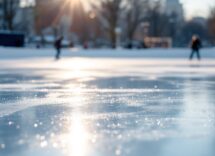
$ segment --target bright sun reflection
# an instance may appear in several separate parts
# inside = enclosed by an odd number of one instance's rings
[[[71,100],[70,102],[77,105],[77,110],[73,111],[71,117],[69,117],[69,121],[65,128],[67,129],[67,131],[63,137],[61,138],[64,142],[66,146],[65,150],[65,154],[69,156],[85,156],[88,150],[88,141],[90,136],[87,128],[85,124],[83,119],[84,119],[83,115],[80,109],[79,108],[79,104],[80,106],[85,104],[83,100],[84,96],[81,94],[81,90],[76,90],[76,91],[73,95],[70,100]]]
[[[88,135],[88,131],[87,133],[86,128],[83,123],[81,116],[82,115],[78,113],[76,114],[75,114],[72,120],[71,127],[69,129],[70,133],[68,135],[66,139],[68,140],[68,145],[72,146],[71,147],[71,149],[69,149],[69,155],[74,156],[82,156],[86,155],[87,150]]]
[[[81,91],[81,89],[77,89],[72,95],[70,99],[69,97],[69,102],[74,106],[75,104],[76,108],[76,109],[71,112],[71,115],[65,116],[65,117],[63,125],[62,134],[61,134],[56,138],[52,141],[55,143],[55,146],[57,142],[58,147],[63,153],[64,155],[69,156],[86,156],[89,152],[90,145],[90,141],[92,136],[90,133],[89,128],[84,120],[85,118],[84,114],[82,112],[81,107],[86,104],[84,100],[85,97],[83,95]]]
[[[61,77],[65,79],[72,78],[77,78],[81,79],[84,78],[88,78],[95,73],[91,72],[93,71],[89,71],[90,69],[95,68],[95,64],[90,63],[85,61],[85,60],[74,59],[74,60],[65,61],[64,63],[60,63],[59,66],[63,69],[70,70],[68,71],[64,71],[64,70],[60,73],[57,74],[58,77]]]
[[[90,136],[88,131],[83,121],[83,117],[82,117],[81,113],[76,113],[71,117],[71,121],[65,127],[65,132],[56,139],[58,140],[53,140],[58,143],[54,143],[55,145],[57,144],[58,146],[66,156],[86,156],[89,150],[89,138]]]

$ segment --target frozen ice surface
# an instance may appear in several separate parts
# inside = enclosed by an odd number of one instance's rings
[[[0,156],[119,156],[117,155],[127,156],[215,156],[215,64],[214,60],[206,59],[201,62],[190,62],[186,60],[178,59],[144,59],[94,58],[65,58],[57,62],[47,58],[27,58],[29,59],[0,60]]]

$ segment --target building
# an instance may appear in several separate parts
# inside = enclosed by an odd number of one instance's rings
[[[14,19],[14,23],[16,24],[16,30],[20,32],[24,32],[26,36],[27,37],[31,37],[35,35],[34,26],[34,18],[35,20],[34,15],[35,17],[34,11],[34,7],[32,6],[22,6],[24,7],[19,7],[17,10],[17,11],[16,15]]]
[[[203,26],[203,27],[207,27],[207,19],[203,17],[193,17],[191,20],[192,22],[197,23]]]
[[[179,0],[166,0],[165,5],[165,11],[167,15],[171,17],[176,18],[177,22],[183,21],[184,19],[184,11],[182,3],[181,4]]]
[[[161,48],[159,47],[166,48],[171,48],[172,46],[172,38],[168,37],[146,37],[145,39],[144,37],[144,42],[147,47],[152,48]]]

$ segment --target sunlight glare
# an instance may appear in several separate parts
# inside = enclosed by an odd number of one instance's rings
[[[85,127],[81,113],[75,113],[71,118],[71,123],[64,128],[67,129],[67,132],[63,135],[60,136],[59,139],[61,142],[61,147],[63,147],[63,153],[68,156],[85,156],[89,150],[88,139],[89,141],[89,132],[87,131],[87,127]]]
[[[87,142],[88,136],[85,128],[82,121],[81,116],[80,114],[76,114],[72,121],[72,124],[70,128],[70,132],[71,132],[68,137],[69,141],[69,142],[71,145],[71,150],[70,155],[83,156],[87,153],[84,152],[87,152]]]

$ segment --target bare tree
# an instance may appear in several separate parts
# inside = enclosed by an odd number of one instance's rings
[[[161,1],[156,1],[149,9],[147,13],[147,21],[149,21],[150,25],[150,35],[153,36],[158,37],[163,36],[164,30],[164,25],[166,24],[166,20],[164,16],[165,16],[161,11]]]
[[[208,21],[208,27],[209,33],[212,38],[213,43],[215,43],[215,6],[212,10],[211,8],[210,15]]]
[[[184,44],[189,43],[190,40],[194,34],[198,35],[202,40],[206,41],[208,38],[207,28],[203,25],[202,24],[192,20],[187,22],[186,22],[182,28],[181,37],[183,40]]]
[[[178,28],[177,15],[173,13],[174,14],[169,15],[165,14],[162,10],[162,2],[163,1],[159,0],[155,2],[154,3],[149,9],[147,12],[147,20],[150,24],[150,36],[159,37],[166,37],[168,36],[174,39],[174,37],[175,39],[178,31]]]
[[[115,31],[118,26],[119,19],[120,15],[122,0],[100,0],[98,4],[93,4],[94,9],[96,9],[98,15],[101,23],[104,28],[104,30],[108,33],[108,37],[109,37],[113,48],[117,47],[116,46],[117,35]]]
[[[135,32],[138,27],[144,19],[146,15],[147,9],[148,11],[149,3],[148,5],[149,0],[127,0],[126,3],[127,8],[126,9],[126,13],[125,11],[126,16],[125,16],[127,28],[126,27],[127,37],[130,40],[132,40]]]
[[[18,9],[20,1],[18,0],[3,0],[3,16],[4,20],[3,25],[4,29],[10,30],[14,30],[14,19],[16,15],[16,13]]]

